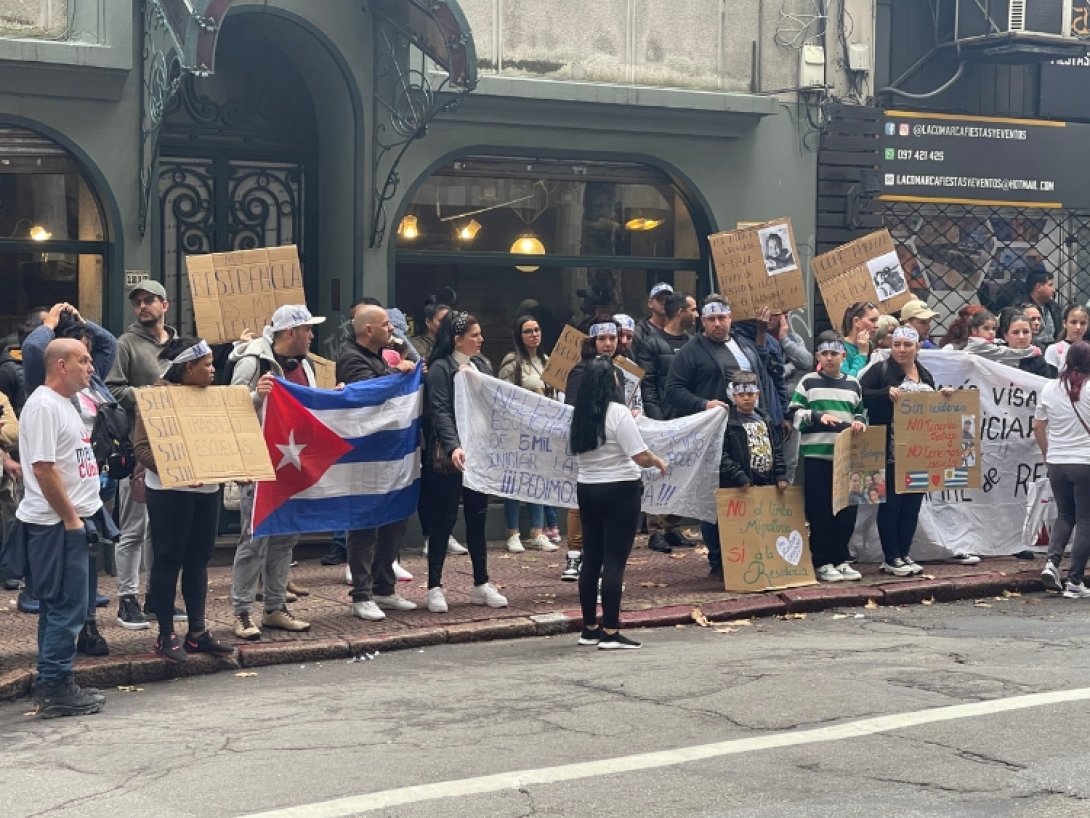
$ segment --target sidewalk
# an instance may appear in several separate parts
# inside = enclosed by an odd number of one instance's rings
[[[448,556],[444,578],[449,614],[432,614],[424,608],[426,559],[417,549],[403,554],[402,565],[414,574],[413,582],[399,584],[399,592],[420,605],[418,611],[387,613],[387,620],[373,624],[350,616],[344,566],[328,567],[311,558],[300,563],[292,572],[293,582],[312,591],[290,607],[297,616],[312,623],[311,631],[300,635],[266,630],[261,642],[239,642],[236,658],[219,660],[200,654],[181,666],[171,666],[151,652],[156,630],[126,631],[117,624],[114,579],[103,577],[99,589],[111,597],[110,605],[99,611],[99,626],[111,649],[110,657],[77,659],[78,683],[102,688],[138,684],[181,676],[286,663],[348,659],[365,653],[471,641],[569,633],[581,627],[577,583],[560,582],[565,552],[508,554],[501,543],[490,544],[489,567],[492,580],[509,600],[509,608],[496,610],[468,604],[472,580],[468,556]],[[1005,591],[1041,591],[1040,562],[990,557],[973,566],[929,563],[920,578],[898,579],[879,573],[877,564],[855,565],[864,575],[863,582],[827,584],[785,591],[743,595],[724,592],[719,582],[709,577],[705,556],[688,548],[666,556],[647,549],[645,537],[638,537],[626,572],[623,623],[626,628],[669,626],[693,622],[693,610],[698,607],[710,622],[866,605],[902,605],[932,599],[939,602],[999,595]],[[29,694],[35,660],[37,617],[16,612],[16,592],[0,592],[0,700]],[[229,594],[231,567],[210,567],[208,625],[220,639],[234,642]]]

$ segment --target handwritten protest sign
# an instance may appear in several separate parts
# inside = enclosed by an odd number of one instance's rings
[[[869,301],[877,305],[881,312],[888,314],[896,311],[914,297],[908,288],[907,277],[901,265],[889,230],[881,229],[813,258],[811,266],[829,316],[836,325],[852,304]]]
[[[309,354],[308,358],[313,368],[315,375],[315,384],[317,388],[326,389],[334,389],[337,383],[335,371],[336,367],[335,362],[314,354]]]
[[[718,522],[723,560],[725,590],[738,592],[756,592],[816,584],[810,552],[802,489],[794,486],[782,492],[774,487],[752,487],[745,489],[717,489],[716,494]]]
[[[643,369],[628,359],[622,356],[618,356],[613,359],[614,364],[622,371],[624,378],[624,386],[625,404],[632,409],[642,410],[643,404],[640,386],[645,374]]]
[[[558,392],[566,391],[568,376],[570,372],[581,360],[581,347],[583,342],[588,336],[569,325],[565,325],[554,347],[542,376],[543,381]]]
[[[460,439],[467,454],[464,484],[483,493],[535,503],[576,508],[577,461],[569,452],[569,433],[572,408],[558,402],[475,371],[465,371],[455,376],[455,411]],[[650,470],[644,471],[643,511],[653,514],[674,514],[710,521],[715,519],[714,487],[718,481],[718,466],[727,417],[726,411],[714,411],[670,421],[656,421],[641,417],[636,422],[645,443],[669,465],[665,476]]]
[[[903,394],[895,404],[894,444],[896,491],[900,493],[932,492],[948,489],[980,488],[981,480],[979,431],[980,399],[977,390],[954,391],[949,398],[937,391]]]
[[[834,445],[832,506],[834,515],[849,505],[871,505],[885,502],[887,488],[885,484],[886,452],[886,426],[873,426],[858,434],[846,430],[838,434]]]
[[[198,333],[210,344],[238,340],[246,328],[258,335],[278,307],[287,304],[306,304],[302,273],[297,248],[293,245],[263,249],[186,256],[186,267]]]
[[[235,480],[275,480],[275,474],[248,389],[243,386],[199,388],[175,387],[149,387],[136,390],[137,405],[152,447],[160,480],[165,488],[183,487],[195,483],[220,483]]]
[[[753,318],[763,305],[775,311],[786,311],[806,306],[808,302],[803,272],[800,268],[790,220],[782,219],[741,229],[710,235],[709,240],[720,292],[730,302],[735,320]]]

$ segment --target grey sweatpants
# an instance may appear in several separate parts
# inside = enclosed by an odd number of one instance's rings
[[[139,594],[141,561],[146,572],[150,575],[152,560],[150,533],[146,504],[137,502],[131,498],[131,480],[119,480],[118,493],[120,537],[115,548],[118,596]]]
[[[254,485],[242,486],[240,502],[241,530],[240,541],[234,557],[231,601],[236,613],[250,612],[254,604],[258,582],[263,579],[264,585],[264,605],[266,611],[278,610],[285,605],[293,549],[299,540],[298,535],[283,535],[253,538],[252,533],[252,522],[254,498]]]

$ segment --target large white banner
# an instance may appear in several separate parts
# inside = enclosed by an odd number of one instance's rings
[[[463,371],[455,376],[455,401],[459,435],[466,454],[465,485],[485,494],[560,507],[576,508],[577,468],[575,458],[568,453],[571,407],[474,371]],[[653,514],[674,514],[713,522],[716,516],[715,491],[718,486],[718,470],[728,413],[719,410],[670,421],[656,421],[640,416],[636,423],[650,450],[664,459],[669,466],[664,476],[653,470],[644,470],[643,511]]]
[[[959,551],[985,556],[1008,555],[1025,549],[1021,535],[1027,512],[1028,494],[1037,478],[1046,476],[1045,464],[1032,434],[1032,420],[1040,392],[1048,380],[962,351],[925,350],[920,353],[920,361],[933,375],[938,387],[979,389],[981,413],[979,428],[981,436],[982,488],[977,490],[953,490],[932,493],[925,499],[911,553],[915,559],[943,559]],[[875,521],[876,508],[861,508],[852,545],[852,553],[863,561],[881,561],[882,554]]]

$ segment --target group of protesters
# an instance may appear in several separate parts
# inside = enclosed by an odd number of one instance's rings
[[[923,570],[909,555],[923,496],[888,490],[894,483],[893,405],[902,394],[938,388],[918,356],[919,349],[950,347],[1054,379],[1043,391],[1033,427],[1046,458],[1059,513],[1044,574],[1046,585],[1071,597],[1090,596],[1082,577],[1090,552],[1090,467],[1079,454],[1090,440],[1090,391],[1082,388],[1090,367],[1086,307],[1057,308],[1050,276],[1031,274],[1026,302],[993,315],[980,307],[965,307],[937,345],[929,336],[935,313],[917,298],[887,316],[871,301],[850,305],[839,329],[818,334],[812,351],[791,326],[791,315],[765,309],[736,321],[728,299],[714,293],[698,301],[662,281],[649,290],[646,316],[637,320],[599,303],[579,326],[587,338],[562,390],[554,390],[545,379],[544,318],[531,301],[518,311],[497,377],[513,385],[571,405],[570,451],[577,461],[577,508],[568,511],[566,562],[560,580],[577,582],[584,625],[578,644],[618,650],[641,646],[619,631],[624,570],[642,521],[652,550],[665,553],[704,542],[711,576],[723,579],[719,527],[703,520],[698,541],[676,516],[641,515],[642,469],[667,469],[641,438],[634,416],[668,420],[711,411],[728,413],[719,466],[720,488],[803,485],[814,573],[822,583],[860,580],[849,550],[857,507],[832,512],[833,451],[836,435],[875,424],[887,426],[886,494],[876,513],[886,573],[905,577]],[[321,318],[302,305],[281,306],[259,333],[217,350],[198,337],[181,337],[167,322],[169,304],[162,284],[144,280],[128,293],[135,320],[118,339],[66,303],[34,312],[0,362],[0,444],[4,457],[4,561],[10,589],[25,581],[18,609],[39,615],[39,666],[35,692],[42,716],[97,712],[102,694],[76,685],[71,672],[74,654],[105,655],[110,650],[98,627],[95,610],[108,602],[97,588],[96,542],[115,540],[119,626],[132,630],[157,628],[154,651],[169,662],[183,663],[192,652],[226,656],[235,648],[212,635],[205,620],[209,564],[215,544],[222,498],[217,484],[164,487],[138,402],[137,390],[151,386],[207,388],[218,382],[246,386],[259,418],[278,379],[309,388],[317,383],[308,353]],[[485,522],[491,498],[463,483],[467,453],[459,436],[454,381],[466,367],[492,376],[479,319],[434,296],[426,302],[419,334],[410,338],[403,313],[367,298],[353,305],[336,367],[338,386],[426,371],[419,514],[427,558],[427,610],[447,613],[443,576],[447,554],[469,554],[474,580],[469,602],[498,609],[509,604],[489,577]],[[293,615],[288,605],[309,593],[289,577],[298,535],[253,536],[254,485],[240,486],[241,538],[234,557],[231,594],[236,639],[259,640],[264,629],[305,632],[311,625]],[[336,533],[326,564],[346,563],[352,615],[372,622],[419,606],[397,592],[398,582],[413,579],[398,562],[409,522],[406,518],[369,529]],[[507,551],[556,551],[563,540],[555,507],[528,504],[529,538],[520,536],[520,501],[504,499]],[[106,405],[124,412],[131,432],[132,461],[104,468],[94,440]],[[1059,563],[1076,522],[1076,539],[1066,584],[1060,582]],[[645,373],[637,388],[626,391],[625,357]],[[465,545],[453,537],[460,510],[464,520]],[[146,597],[138,600],[142,566],[147,577]],[[969,564],[979,558],[960,552],[951,559]]]

